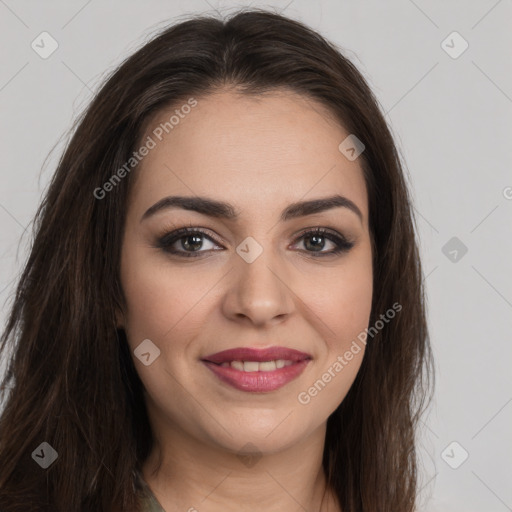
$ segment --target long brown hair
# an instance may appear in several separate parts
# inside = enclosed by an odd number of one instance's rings
[[[36,215],[32,248],[18,285],[0,348],[1,355],[11,343],[13,347],[1,388],[5,404],[0,421],[0,510],[4,512],[47,511],[58,512],[140,510],[134,477],[153,446],[141,387],[123,331],[116,328],[116,312],[125,306],[119,275],[120,254],[129,186],[134,172],[115,182],[115,188],[99,200],[95,194],[130,158],[152,113],[191,97],[199,98],[228,85],[247,95],[284,88],[324,104],[348,132],[356,135],[366,146],[361,158],[368,194],[373,253],[374,285],[371,325],[395,302],[403,307],[395,319],[369,339],[360,371],[346,398],[328,420],[323,467],[344,512],[411,512],[415,506],[418,476],[415,443],[416,424],[430,397],[433,369],[425,312],[424,286],[407,184],[395,144],[378,103],[358,69],[336,47],[303,24],[266,10],[241,10],[226,21],[208,17],[193,17],[162,31],[114,70],[79,120]],[[58,452],[58,460],[44,471],[36,463],[32,453],[45,441]]]

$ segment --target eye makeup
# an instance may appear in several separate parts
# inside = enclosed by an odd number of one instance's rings
[[[157,238],[154,246],[171,255],[182,258],[194,258],[201,257],[202,254],[225,249],[219,241],[212,235],[210,231],[200,227],[189,226],[166,232]],[[343,235],[335,230],[323,227],[317,227],[303,229],[294,239],[292,246],[296,246],[298,242],[302,242],[306,248],[300,251],[309,254],[314,258],[338,255],[350,251],[354,245],[354,242],[348,239]],[[205,240],[222,249],[215,249],[201,250]],[[334,247],[326,251],[323,250],[327,242],[330,242]]]

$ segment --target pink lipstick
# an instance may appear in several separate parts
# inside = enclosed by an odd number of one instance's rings
[[[201,359],[203,363],[222,381],[239,390],[251,392],[268,392],[276,390],[298,377],[306,367],[311,358],[310,354],[283,347],[272,347],[265,349],[244,348],[240,347],[212,354]]]

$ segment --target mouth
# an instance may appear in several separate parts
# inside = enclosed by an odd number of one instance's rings
[[[268,392],[277,390],[296,378],[303,372],[312,357],[306,353],[283,347],[272,347],[265,349],[239,348],[227,350],[210,355],[202,359],[203,363],[223,382],[239,390],[250,392]]]

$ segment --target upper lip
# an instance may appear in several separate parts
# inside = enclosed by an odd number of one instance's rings
[[[260,362],[276,360],[288,360],[296,362],[308,359],[312,359],[310,355],[306,353],[297,350],[279,346],[275,346],[267,348],[249,348],[239,347],[222,351],[206,356],[201,360],[220,364],[225,362],[238,361],[249,361]]]

